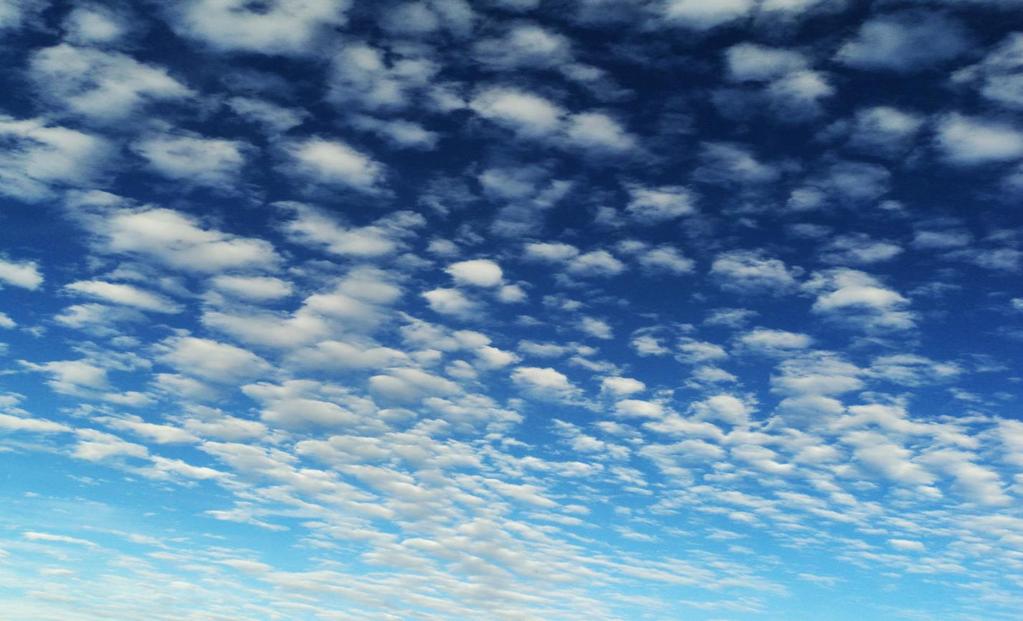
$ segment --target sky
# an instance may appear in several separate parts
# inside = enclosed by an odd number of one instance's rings
[[[456,621],[682,621],[1017,621],[1023,606],[1023,287],[1023,2],[1016,0],[246,0],[116,1],[0,0],[0,492],[0,610],[5,621]]]

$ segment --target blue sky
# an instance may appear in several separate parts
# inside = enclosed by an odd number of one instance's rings
[[[1023,609],[1023,423],[1020,419],[1023,271],[1023,5],[1017,0],[411,0],[183,0],[173,3],[0,0],[0,522],[0,606],[5,620],[462,620],[1011,620]]]

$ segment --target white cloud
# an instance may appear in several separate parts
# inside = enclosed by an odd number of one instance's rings
[[[637,259],[642,268],[650,272],[661,272],[676,275],[686,274],[694,271],[695,262],[684,256],[674,247],[665,245],[648,249],[639,254]]]
[[[863,234],[850,234],[833,238],[824,248],[820,258],[825,262],[842,265],[864,265],[885,262],[895,258],[903,252],[902,247],[894,243],[881,240],[875,240]]]
[[[101,300],[157,313],[179,313],[183,310],[180,305],[166,297],[137,287],[133,285],[96,280],[73,282],[65,286],[66,290]]]
[[[581,393],[580,389],[573,384],[564,374],[550,367],[518,367],[511,373],[511,378],[515,384],[527,394],[540,400],[568,401],[573,399]]]
[[[238,115],[262,126],[273,133],[282,133],[299,126],[305,122],[309,115],[304,109],[285,107],[262,99],[251,97],[232,97],[226,101],[227,106]]]
[[[615,276],[626,270],[625,264],[610,253],[604,250],[595,250],[577,256],[569,261],[567,267],[567,272],[573,275],[588,277],[610,277]]]
[[[849,141],[850,145],[867,152],[881,151],[894,153],[908,148],[923,124],[923,120],[919,115],[888,106],[876,106],[856,111]]]
[[[403,109],[409,105],[416,94],[430,85],[440,68],[431,60],[413,55],[406,57],[399,55],[389,63],[381,51],[368,45],[359,43],[346,46],[332,59],[331,72],[328,77],[328,100],[349,109],[353,105],[372,111],[391,111]]]
[[[27,289],[32,290],[36,290],[43,283],[44,279],[38,268],[38,264],[33,261],[13,261],[0,258],[0,283]]]
[[[402,119],[395,119],[383,120],[365,115],[353,115],[349,120],[352,126],[362,131],[373,133],[387,142],[396,149],[410,149],[431,150],[435,148],[440,137],[439,133],[427,129],[419,123]]]
[[[4,149],[0,156],[0,193],[28,201],[38,201],[51,197],[54,189],[69,186],[84,186],[95,182],[113,156],[113,150],[106,140],[94,135],[63,127],[51,125],[40,119],[18,120],[0,114],[0,138],[4,143]]]
[[[664,409],[661,404],[650,401],[631,399],[626,399],[617,402],[615,405],[615,414],[620,417],[625,418],[658,419],[664,415]]]
[[[613,376],[603,378],[601,382],[601,392],[615,396],[626,396],[640,392],[646,389],[645,383],[637,379],[628,377]]]
[[[770,83],[767,88],[766,92],[780,119],[798,120],[815,117],[820,113],[821,100],[831,97],[835,93],[835,89],[830,83],[826,74],[810,70],[804,70],[788,74]]]
[[[268,54],[310,54],[316,51],[315,45],[322,35],[327,35],[329,29],[346,23],[346,12],[350,4],[349,0],[273,0],[255,5],[245,0],[187,0],[167,8],[172,16],[172,25],[179,34],[197,39],[216,49],[224,51],[238,51]]]
[[[1017,160],[1023,158],[1023,133],[1011,125],[1002,122],[952,113],[941,118],[938,123],[936,141],[947,160],[952,164],[968,166]]]
[[[174,268],[203,273],[215,273],[233,269],[274,268],[279,260],[271,245],[263,240],[240,237],[204,226],[193,217],[171,209],[152,207],[131,209],[116,206],[120,201],[107,195],[86,195],[75,203],[76,211],[74,215],[97,237],[96,247],[103,252],[147,257]]]
[[[651,188],[637,185],[632,185],[627,188],[630,195],[630,200],[626,210],[633,219],[644,224],[657,224],[671,220],[694,213],[695,209],[694,205],[695,197],[687,188],[680,186],[664,186]]]
[[[288,143],[284,148],[289,160],[282,168],[314,182],[332,186],[341,186],[372,194],[380,193],[386,176],[385,166],[368,155],[339,140],[330,140],[316,137]]]
[[[264,276],[247,276],[217,275],[211,281],[211,285],[218,290],[239,298],[259,302],[276,300],[288,297],[292,294],[293,290],[292,284],[279,278]]]
[[[503,283],[503,273],[501,267],[494,261],[487,259],[474,259],[451,264],[445,270],[454,280],[458,285],[468,285],[480,287],[495,287]]]
[[[756,7],[756,0],[717,0],[713,2],[702,0],[663,0],[663,16],[667,22],[696,30],[706,30],[747,16]]]
[[[797,283],[796,278],[800,273],[798,269],[788,267],[784,262],[779,259],[768,257],[759,252],[739,250],[721,253],[712,263],[711,274],[718,279],[723,288],[743,292],[766,292],[778,294],[792,290]]]
[[[479,310],[479,305],[456,288],[437,288],[421,294],[433,311],[442,314],[466,318],[471,316]]]
[[[690,411],[699,418],[725,422],[732,425],[743,425],[748,423],[753,410],[752,406],[744,400],[729,394],[718,394],[692,404]]]
[[[290,217],[280,226],[293,242],[308,246],[320,247],[334,255],[369,259],[396,253],[404,247],[406,239],[415,235],[414,231],[425,224],[424,218],[413,211],[397,211],[381,218],[372,224],[364,226],[345,226],[338,217],[330,215],[327,211],[305,204],[290,201],[274,204]]]
[[[861,325],[870,330],[902,330],[915,327],[915,315],[908,310],[909,300],[897,292],[884,286],[878,279],[861,271],[845,268],[838,268],[814,273],[804,286],[807,291],[815,293],[817,297],[812,307],[813,312]]]
[[[953,74],[953,83],[969,83],[978,86],[981,95],[991,101],[1011,109],[1023,109],[1023,33],[1016,32],[1009,35],[993,48],[983,60],[975,65],[962,69]]]
[[[481,39],[473,45],[473,55],[481,63],[489,68],[497,70],[526,69],[539,69],[557,67],[571,61],[571,45],[568,39],[560,34],[531,23],[514,24],[500,37]]]
[[[901,72],[913,71],[949,61],[968,50],[971,44],[969,34],[958,21],[937,13],[905,12],[896,14],[873,17],[862,24],[856,37],[846,42],[837,52],[836,59],[845,64],[862,70],[887,70]]]
[[[808,63],[803,55],[794,51],[763,46],[751,43],[741,43],[728,48],[725,54],[726,63],[730,79],[740,82],[749,81],[769,81],[806,68]]]
[[[570,244],[550,242],[531,242],[524,245],[525,258],[533,260],[555,262],[560,262],[567,261],[579,255],[579,250]]]
[[[240,141],[205,137],[190,133],[162,133],[149,135],[133,143],[132,149],[146,160],[149,168],[168,178],[188,184],[217,187],[231,189],[237,182],[246,160],[246,154],[252,147]]]
[[[48,0],[0,0],[0,32],[6,31],[11,32],[16,31],[37,18],[39,13],[49,5]]]
[[[906,551],[923,552],[926,548],[922,542],[915,540],[910,540],[895,538],[888,540],[889,545],[895,549],[901,551]]]
[[[606,321],[593,317],[585,316],[580,319],[579,326],[580,330],[589,335],[595,338],[602,339],[609,339],[613,338],[613,331],[610,325]]]
[[[91,391],[105,390],[110,387],[106,369],[85,360],[66,360],[64,361],[54,361],[42,364],[37,364],[21,361],[23,366],[33,371],[49,374],[51,378],[47,383],[55,391],[62,394],[81,395],[87,394]]]
[[[754,184],[767,183],[777,180],[780,175],[778,167],[759,161],[749,149],[734,143],[712,142],[703,144],[700,155],[701,165],[693,174],[697,179],[704,182],[725,185],[740,183]]]
[[[126,18],[115,10],[97,5],[75,7],[66,16],[63,23],[67,40],[79,44],[109,44],[119,40],[125,36],[129,30]]]
[[[812,345],[813,339],[805,334],[765,328],[757,328],[743,334],[739,337],[738,342],[748,349],[758,352],[772,354],[785,353],[790,351],[806,349]]]
[[[629,133],[625,129],[619,122],[607,114],[596,112],[585,112],[572,115],[569,119],[565,134],[565,139],[569,145],[577,146],[591,153],[620,153],[630,151],[637,147],[637,139]]]
[[[30,75],[43,96],[75,113],[101,121],[111,122],[137,112],[145,105],[152,102],[184,99],[194,96],[193,91],[168,74],[164,68],[139,62],[125,54],[69,45],[65,43],[35,52],[30,62]]]
[[[482,117],[507,127],[526,137],[539,137],[548,136],[559,130],[565,113],[563,109],[547,99],[537,95],[511,87],[489,87],[480,91],[470,103],[470,107]]]
[[[233,345],[209,339],[190,336],[176,336],[165,340],[158,346],[159,360],[175,369],[181,373],[216,382],[231,383],[254,377],[263,376],[272,371],[272,366],[263,359],[249,351]]]

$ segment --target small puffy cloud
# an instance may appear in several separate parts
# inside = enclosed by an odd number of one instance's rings
[[[399,110],[408,106],[413,100],[414,95],[430,85],[439,68],[432,60],[416,56],[403,56],[399,54],[390,63],[380,50],[363,43],[355,43],[344,47],[332,60],[330,73],[328,77],[328,100],[349,110],[353,105],[368,111],[382,112]]]
[[[590,111],[571,114],[557,104],[542,96],[512,87],[487,87],[479,91],[470,103],[470,108],[482,117],[515,132],[520,137],[545,142],[569,151],[579,150],[584,155],[599,157],[622,154],[634,150],[638,144],[637,138],[628,132],[617,119],[604,112]]]
[[[894,538],[888,540],[889,545],[893,548],[900,551],[905,551],[922,552],[926,549],[924,544],[919,541]]]
[[[542,242],[533,242],[525,244],[524,249],[524,257],[529,260],[553,262],[563,262],[574,258],[581,253],[576,247],[569,244],[562,243]]]
[[[496,70],[556,68],[571,61],[571,43],[565,36],[532,23],[518,23],[512,25],[502,36],[478,40],[473,47],[473,56],[485,67]]]
[[[360,130],[374,134],[388,143],[393,147],[399,149],[410,149],[431,150],[435,148],[440,137],[438,133],[427,129],[419,123],[402,119],[392,119],[384,120],[365,115],[354,115],[348,119],[352,126]]]
[[[875,240],[864,234],[851,234],[836,237],[826,244],[822,251],[821,258],[826,263],[845,265],[865,265],[889,261],[903,252],[902,247],[894,243],[881,240]]]
[[[721,288],[741,292],[767,292],[777,294],[792,290],[797,284],[796,278],[800,272],[797,268],[790,268],[780,259],[767,257],[763,253],[755,251],[737,250],[719,254],[712,264],[711,273],[719,282]]]
[[[1006,123],[977,117],[970,117],[955,113],[941,117],[937,125],[936,144],[948,162],[956,165],[967,166],[1004,162],[1023,158],[1023,132]]]
[[[780,120],[796,121],[815,117],[821,113],[821,101],[834,95],[835,89],[828,80],[828,76],[820,72],[808,70],[790,73],[770,83],[764,91]]]
[[[494,261],[487,259],[474,259],[451,264],[445,270],[454,280],[456,284],[483,287],[495,287],[503,283],[503,273],[501,267]]]
[[[96,280],[72,282],[64,287],[67,291],[112,303],[157,313],[178,313],[182,311],[182,307],[166,297],[140,288],[133,285]]]
[[[686,337],[680,341],[678,348],[678,358],[683,361],[692,364],[723,360],[728,357],[727,352],[721,346],[714,343],[694,339]]]
[[[66,40],[78,44],[109,44],[117,41],[126,35],[129,30],[126,17],[112,9],[97,4],[74,7],[67,15],[64,20],[63,25],[66,35]]]
[[[4,284],[32,290],[36,290],[43,283],[44,279],[38,268],[38,264],[33,261],[12,261],[0,257],[0,284]]]
[[[362,152],[342,141],[315,137],[288,143],[284,148],[289,160],[282,165],[282,169],[314,182],[330,186],[341,186],[372,194],[381,193],[386,174],[384,165]]]
[[[656,402],[633,399],[626,399],[617,402],[615,405],[615,414],[620,417],[625,418],[658,419],[664,415],[664,409],[662,405]]]
[[[133,150],[144,159],[151,170],[165,177],[190,185],[208,186],[229,189],[236,183],[246,161],[246,154],[252,147],[240,141],[204,137],[190,133],[162,133],[146,136],[132,145]]]
[[[470,103],[470,107],[482,117],[509,128],[524,136],[531,137],[548,136],[559,129],[565,113],[561,107],[543,97],[511,87],[490,87],[480,91]]]
[[[637,261],[645,271],[656,273],[665,273],[675,275],[687,274],[694,271],[695,262],[684,256],[675,248],[671,246],[663,245],[643,250],[637,257]]]
[[[729,79],[739,82],[751,81],[755,82],[770,81],[784,76],[790,73],[806,69],[808,64],[805,57],[800,53],[789,50],[764,46],[751,43],[740,43],[729,48],[725,53],[725,59]]]
[[[733,425],[742,425],[748,423],[753,409],[748,402],[729,394],[718,394],[692,404],[690,408],[691,413],[699,418],[715,421],[721,421]]]
[[[913,387],[936,383],[956,378],[962,373],[962,369],[956,364],[947,362],[939,362],[914,354],[892,354],[875,358],[866,373],[881,380]]]
[[[251,122],[256,123],[272,133],[283,133],[303,124],[309,115],[304,109],[285,107],[259,98],[237,96],[227,100],[226,105],[237,115]]]
[[[30,75],[40,92],[47,98],[75,113],[100,121],[110,122],[132,114],[151,102],[185,99],[192,96],[194,92],[169,75],[165,68],[139,62],[127,55],[117,52],[108,52],[86,47],[78,47],[64,43],[34,53],[30,61]]]
[[[313,54],[316,50],[315,43],[332,28],[347,23],[346,12],[350,4],[349,0],[277,0],[254,4],[245,0],[185,0],[168,7],[172,26],[178,34],[200,41],[217,50],[290,55]]]
[[[233,345],[209,339],[189,336],[176,336],[165,340],[158,345],[159,360],[183,374],[217,382],[232,383],[266,374],[272,370],[272,366],[263,359],[249,351]]]
[[[48,374],[51,379],[46,383],[55,391],[62,394],[80,395],[83,391],[100,390],[105,390],[109,388],[109,382],[106,369],[85,360],[66,360],[36,364],[22,361],[21,365],[32,371]]]
[[[458,289],[452,288],[437,288],[423,293],[422,297],[426,300],[432,310],[440,314],[468,318],[478,311],[479,307],[478,303],[468,297]]]
[[[106,140],[95,135],[63,127],[51,125],[40,119],[19,120],[0,114],[0,140],[5,145],[0,157],[0,193],[23,200],[34,202],[51,197],[55,188],[82,186],[93,184],[113,156],[113,150]]]
[[[582,392],[564,374],[550,367],[541,368],[537,367],[518,367],[511,374],[512,382],[527,394],[540,400],[568,401],[578,396]]]
[[[217,275],[209,282],[216,290],[241,299],[259,302],[278,300],[290,296],[293,290],[291,283],[274,277],[264,276],[251,276]]]
[[[681,26],[695,30],[707,30],[736,20],[748,16],[756,6],[756,0],[717,0],[710,2],[703,0],[663,0],[662,16],[667,23]]]
[[[0,33],[14,32],[32,22],[49,4],[48,0],[0,0]]]
[[[702,145],[700,157],[701,164],[694,172],[694,177],[702,182],[728,185],[737,183],[748,184],[768,183],[777,180],[781,173],[778,167],[760,162],[748,148],[732,143],[713,142]]]
[[[776,354],[806,349],[813,344],[813,339],[805,334],[773,329],[757,328],[743,334],[738,338],[738,342],[747,349],[761,353]]]
[[[875,106],[857,111],[850,129],[849,144],[853,147],[868,153],[875,153],[879,151],[887,153],[895,153],[907,149],[923,124],[923,119],[919,115],[888,106]]]
[[[778,373],[771,378],[773,390],[789,397],[801,397],[809,395],[838,395],[863,388],[863,381],[859,378],[863,373],[860,368],[837,355],[827,352],[815,352],[811,351],[790,357],[778,365]]]
[[[415,230],[425,225],[425,219],[419,214],[408,211],[393,212],[366,226],[347,226],[336,216],[316,207],[292,201],[275,204],[287,217],[279,228],[295,243],[321,248],[330,253],[341,256],[368,259],[392,254],[404,248],[406,239],[415,235]]]
[[[605,321],[594,317],[584,316],[579,320],[579,329],[586,334],[595,338],[602,339],[611,339],[613,336],[613,331],[610,325]]]
[[[633,219],[644,224],[657,224],[672,220],[695,212],[695,197],[686,187],[678,186],[646,187],[638,185],[632,185],[628,187],[630,198],[626,210]]]
[[[95,247],[102,252],[150,258],[174,268],[203,273],[214,273],[233,269],[274,268],[279,259],[271,244],[263,240],[237,236],[204,226],[193,217],[171,209],[146,207],[135,209],[112,207],[107,203],[108,196],[94,196],[77,203],[81,211],[75,214],[86,228],[96,236]]]
[[[980,94],[988,100],[1011,109],[1023,109],[1023,33],[1016,32],[1009,35],[993,48],[981,62],[956,72],[953,76],[953,83],[968,83],[978,87]]]
[[[959,21],[936,12],[904,12],[871,18],[862,24],[856,36],[841,46],[836,55],[836,60],[849,66],[865,70],[885,70],[899,72],[915,71],[952,60],[968,50],[971,45],[971,37]]]
[[[570,260],[567,265],[566,271],[574,276],[593,277],[610,277],[618,275],[626,269],[625,264],[610,253],[604,250],[595,250],[580,255]]]
[[[510,284],[499,287],[496,297],[501,303],[511,304],[525,302],[528,296],[525,290],[519,284]]]
[[[914,314],[908,310],[909,300],[897,292],[884,286],[878,279],[861,271],[845,268],[837,268],[815,273],[804,285],[804,289],[818,295],[812,307],[813,312],[861,325],[869,330],[902,330],[912,328],[915,324]]]
[[[608,394],[614,396],[626,396],[641,392],[646,389],[646,385],[638,379],[626,377],[614,376],[603,378],[601,382],[601,393]]]
[[[637,144],[636,138],[625,130],[619,122],[607,114],[596,112],[583,112],[571,116],[566,127],[564,139],[568,145],[579,147],[590,153],[621,153],[629,151],[635,148]]]

